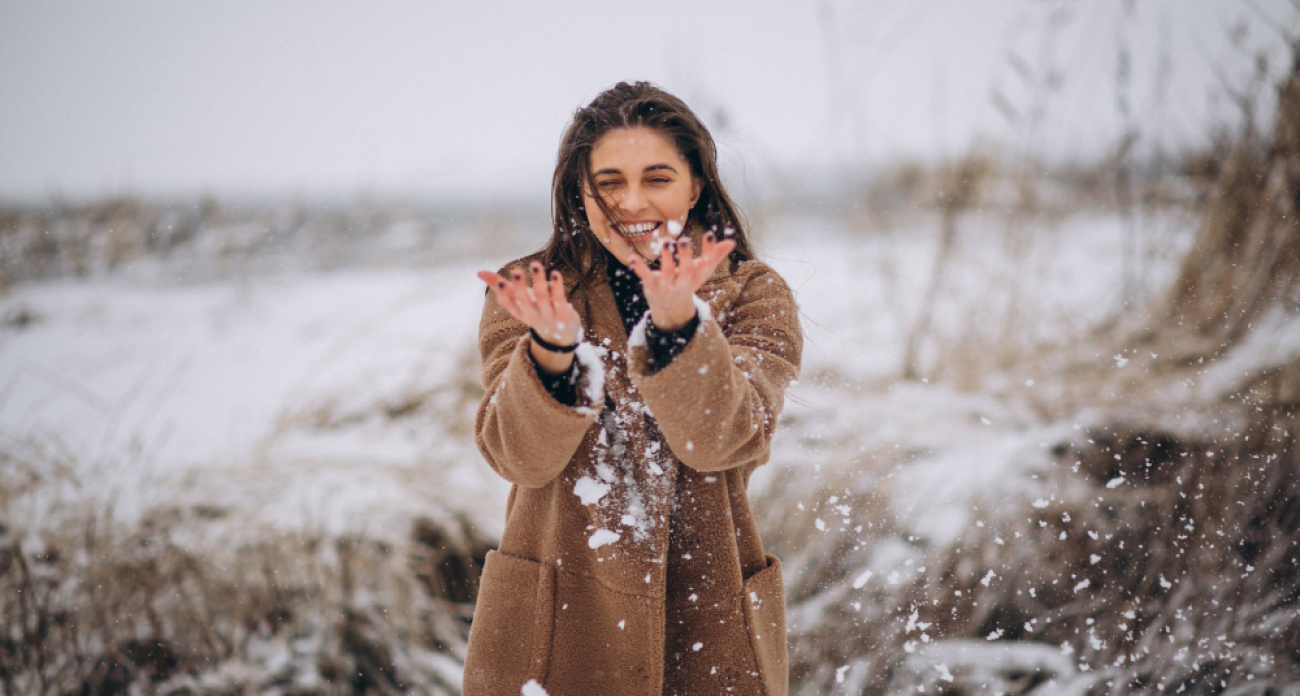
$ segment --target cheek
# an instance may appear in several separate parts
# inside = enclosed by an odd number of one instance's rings
[[[595,228],[603,224],[605,219],[601,210],[593,198],[587,194],[583,194],[583,205],[585,217],[589,227]]]

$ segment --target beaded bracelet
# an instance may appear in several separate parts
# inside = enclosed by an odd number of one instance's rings
[[[578,346],[577,342],[568,346],[558,346],[547,341],[540,336],[534,329],[530,328],[530,333],[534,342],[544,349],[556,353],[565,354],[574,352]]]

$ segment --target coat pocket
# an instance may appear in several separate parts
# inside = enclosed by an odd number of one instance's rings
[[[492,550],[486,558],[470,632],[464,675],[463,696],[517,694],[530,678],[544,683],[551,653],[555,583],[555,571],[549,565]]]
[[[767,696],[785,696],[788,692],[788,671],[784,592],[780,561],[775,556],[767,554],[768,566],[744,581],[742,602],[748,631]]]

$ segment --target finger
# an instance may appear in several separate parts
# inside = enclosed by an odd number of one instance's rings
[[[664,245],[660,255],[660,268],[661,272],[666,279],[671,279],[675,277],[677,273],[678,263],[673,252],[677,244],[671,242]]]
[[[705,257],[712,252],[717,243],[717,239],[713,232],[711,231],[705,233],[701,245],[701,257]]]
[[[505,284],[501,291],[507,296],[511,305],[517,305],[520,299],[521,293],[524,286],[524,277],[521,269],[515,268],[510,271],[508,279],[503,279]]]
[[[550,302],[557,309],[567,304],[567,299],[565,295],[565,291],[562,274],[557,270],[553,270],[550,275]]]
[[[504,279],[498,274],[491,271],[483,270],[476,273],[477,277],[486,283],[489,287],[497,287],[499,283],[504,283]]]
[[[636,256],[632,256],[627,260],[625,265],[635,273],[644,284],[652,281],[656,273],[651,269]]]
[[[719,260],[728,256],[734,251],[737,245],[736,241],[733,239],[725,239],[715,244],[714,248],[714,252],[717,256]]]
[[[511,275],[511,281],[507,283],[506,291],[509,295],[511,303],[521,312],[535,309],[536,303],[526,282],[523,270],[519,269],[513,269]],[[525,317],[533,313],[526,312]]]
[[[707,248],[703,250],[696,265],[692,279],[696,286],[703,283],[716,269],[719,264],[726,259],[735,247],[735,241],[728,239],[711,245],[706,239]]]
[[[550,284],[550,302],[556,323],[556,330],[566,336],[574,336],[577,328],[576,313],[566,296],[562,273],[552,270]]]
[[[477,273],[478,277],[487,284],[489,288],[493,293],[497,301],[498,305],[510,311],[513,309],[513,300],[509,292],[509,282],[500,275],[494,272],[484,270]]]
[[[690,239],[684,237],[676,241],[677,261],[677,265],[679,273],[688,275],[692,273],[697,261],[692,248],[692,243]]]
[[[532,297],[536,299],[539,309],[544,312],[549,308],[551,293],[549,287],[547,276],[541,264],[537,262],[533,262],[530,266]]]
[[[539,302],[541,298],[549,296],[545,272],[541,264],[537,262],[530,263],[531,281],[529,297]]]

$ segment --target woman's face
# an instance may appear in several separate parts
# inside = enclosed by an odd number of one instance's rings
[[[673,230],[680,231],[685,225],[689,212],[699,198],[702,182],[692,176],[689,165],[672,142],[659,132],[649,127],[638,126],[610,131],[600,138],[592,149],[590,159],[595,191],[583,190],[584,205],[589,226],[604,247],[625,263],[635,253],[649,261],[657,257],[658,242],[674,239],[668,223],[675,222]],[[614,219],[608,219],[596,202],[594,195],[602,196]]]

